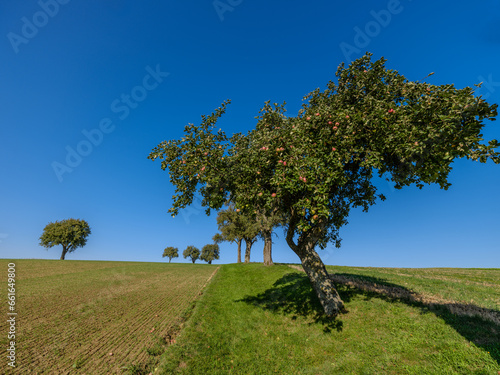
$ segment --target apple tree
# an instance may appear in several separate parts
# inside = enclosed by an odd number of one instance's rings
[[[169,259],[169,263],[170,263],[172,258],[176,258],[179,257],[178,252],[178,248],[172,247],[168,247],[164,249],[164,251],[162,257],[168,257]]]
[[[194,264],[197,259],[199,259],[200,255],[200,250],[197,248],[193,246],[188,246],[183,252],[183,257],[186,258],[190,257],[193,264]]]
[[[230,230],[231,226],[223,226],[219,225],[219,229],[222,233],[216,233],[212,238],[214,242],[214,243],[219,244],[223,242],[235,242],[237,245],[237,263],[241,263],[241,245],[243,240],[243,236],[233,236],[232,232]],[[222,212],[221,210],[219,213]]]
[[[218,226],[221,233],[217,233],[213,238],[215,243],[220,243],[224,241],[232,242],[236,242],[238,246],[238,263],[241,263],[241,243],[244,238],[246,244],[245,257],[245,263],[250,262],[250,256],[251,248],[259,235],[264,241],[263,255],[264,265],[272,265],[272,234],[275,227],[281,224],[280,218],[274,215],[265,212],[261,212],[256,209],[251,213],[242,213],[239,209],[235,209],[233,205],[229,205],[228,209],[219,211],[217,217]]]
[[[200,259],[207,262],[209,264],[211,264],[213,260],[215,260],[219,259],[219,245],[217,244],[206,244],[202,249]]]
[[[40,238],[40,245],[46,247],[47,249],[57,245],[62,245],[62,252],[60,260],[64,260],[67,253],[74,252],[79,247],[86,246],[87,238],[91,233],[91,229],[85,220],[69,218],[69,219],[53,222],[46,225]]]
[[[330,243],[340,247],[339,229],[346,224],[351,209],[360,207],[363,211],[385,197],[378,193],[373,181],[375,176],[384,177],[398,189],[411,185],[421,188],[426,184],[436,184],[446,190],[450,185],[448,178],[454,160],[461,157],[485,163],[488,159],[499,164],[498,140],[485,141],[481,133],[485,120],[495,120],[497,107],[476,96],[473,88],[456,89],[453,84],[439,85],[410,81],[396,71],[385,68],[385,58],[372,62],[370,53],[345,66],[341,64],[336,73],[336,82],[330,81],[324,90],[317,89],[309,94],[297,116],[286,117],[284,105],[266,103],[257,119],[256,127],[245,135],[236,134],[229,138],[221,130],[215,131],[215,124],[226,109],[227,101],[210,116],[203,116],[200,126],[189,125],[185,129],[185,137],[179,140],[161,142],[148,156],[152,160],[160,158],[162,169],[169,169],[171,182],[177,187],[170,212],[174,214],[191,203],[196,192],[200,193],[208,213],[213,209],[220,209],[227,198],[244,213],[256,212],[256,208],[264,212],[278,214],[284,222],[287,244],[299,258],[321,302],[327,316],[334,316],[343,310],[343,303],[317,251]]]
[[[238,245],[238,263],[241,263],[241,243],[243,239],[245,242],[245,263],[249,263],[250,261],[251,248],[256,241],[259,233],[259,227],[257,222],[256,222],[253,214],[243,214],[239,209],[235,209],[234,205],[230,204],[225,210],[221,210],[218,212],[217,219],[218,228],[221,233],[216,239],[231,242],[236,242]]]

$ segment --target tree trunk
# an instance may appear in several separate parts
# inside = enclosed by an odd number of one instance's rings
[[[239,239],[237,243],[238,245],[238,254],[237,263],[241,263],[242,262],[241,259],[241,247],[242,239]]]
[[[211,264],[212,262],[213,261],[208,261],[208,264]]]
[[[300,257],[304,271],[306,272],[327,316],[332,317],[338,315],[344,308],[343,302],[334,286],[334,284],[328,273],[324,264],[318,254],[314,249],[316,242],[313,238],[307,238],[299,237],[297,245],[293,242],[294,226],[289,226],[286,240],[291,249]]]
[[[343,309],[344,305],[328,273],[324,264],[316,251],[312,248],[306,248],[298,254],[301,260],[304,270],[308,276],[315,291],[320,301],[327,316],[337,316]]]
[[[63,250],[61,255],[60,260],[64,260],[67,252],[68,251],[67,247],[63,245]]]
[[[250,261],[250,252],[253,242],[249,240],[245,240],[246,245],[245,254],[245,263],[249,263]]]
[[[263,231],[264,240],[264,242],[265,240],[263,253],[264,265],[273,265],[272,256],[272,231]]]
[[[173,259],[169,257],[169,263],[171,263],[171,259]]]
[[[192,263],[194,264],[196,259],[192,259]]]

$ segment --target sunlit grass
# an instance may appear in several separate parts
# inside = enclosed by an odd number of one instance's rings
[[[496,374],[500,369],[499,325],[475,317],[457,316],[438,304],[430,306],[359,289],[353,286],[338,286],[348,312],[333,320],[323,319],[321,307],[305,275],[284,265],[268,267],[257,264],[223,266],[198,303],[191,319],[175,345],[168,348],[159,369],[159,373],[212,374],[454,374]],[[413,289],[412,279],[404,278],[407,283],[404,288]],[[355,274],[355,269],[339,269],[344,274]],[[385,269],[383,275],[391,274],[390,269]],[[391,279],[396,287],[399,279]],[[451,283],[449,297],[453,295]]]

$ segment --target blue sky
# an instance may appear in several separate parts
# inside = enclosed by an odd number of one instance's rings
[[[146,159],[151,149],[163,140],[179,138],[186,123],[200,123],[200,115],[209,113],[227,98],[233,101],[219,125],[228,133],[250,131],[264,101],[287,102],[288,113],[295,116],[305,95],[317,87],[324,88],[342,61],[347,63],[368,51],[377,59],[384,55],[388,66],[412,80],[420,80],[432,72],[436,73],[426,81],[433,84],[453,83],[459,88],[485,82],[479,93],[491,103],[500,102],[500,2],[413,1],[407,0],[338,2],[326,1],[249,1],[245,0],[137,1],[57,0],[25,1],[5,0],[0,3],[0,199],[0,258],[60,258],[60,246],[47,250],[37,244],[46,223],[71,217],[86,219],[93,230],[86,246],[68,255],[67,259],[96,260],[166,261],[160,256],[166,246],[177,246],[181,252],[190,244],[202,248],[217,231],[214,214],[208,218],[197,203],[173,219],[167,213],[174,190],[159,164]],[[500,267],[498,228],[500,166],[458,159],[451,174],[452,187],[446,192],[435,186],[397,191],[381,180],[378,186],[388,199],[372,207],[368,213],[354,211],[342,231],[342,248],[330,247],[320,253],[326,264],[399,267]],[[274,262],[300,262],[287,246],[281,229],[277,229],[273,251]],[[236,262],[236,245],[222,244],[220,264]],[[487,139],[500,138],[500,128],[496,122],[488,122],[483,133]],[[253,246],[252,261],[262,261],[262,241]]]

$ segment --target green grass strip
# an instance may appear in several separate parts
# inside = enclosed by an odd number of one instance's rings
[[[494,323],[475,317],[457,316],[438,306],[431,308],[422,304],[389,297],[350,286],[338,286],[348,312],[333,320],[323,319],[321,307],[305,275],[284,265],[266,267],[260,264],[232,264],[223,265],[197,304],[190,319],[174,345],[169,346],[155,374],[349,374],[497,374],[500,370],[500,328]]]

